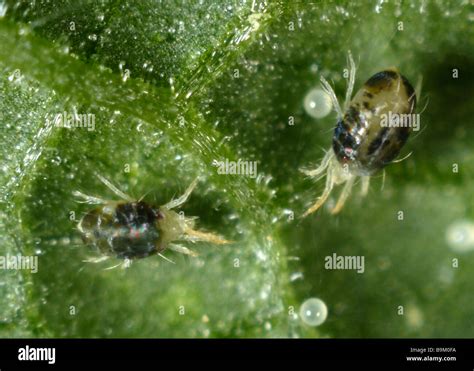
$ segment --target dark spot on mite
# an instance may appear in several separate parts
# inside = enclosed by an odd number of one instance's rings
[[[339,142],[339,144],[340,144],[345,147],[354,145],[354,139],[349,133],[349,129],[344,121],[340,120],[342,121],[339,121],[335,129],[333,139]]]
[[[138,227],[143,224],[153,224],[158,217],[157,213],[154,209],[144,202],[136,202],[132,203],[126,203],[118,205],[116,209],[116,213],[115,217],[117,222],[121,225],[129,227]]]
[[[371,92],[366,91],[365,90],[364,95],[370,99],[374,98],[373,97],[373,94],[369,93]]]
[[[389,129],[390,128],[384,127],[385,128],[381,129],[377,136],[370,144],[368,148],[368,153],[367,153],[369,156],[373,154],[376,150],[378,150],[383,143],[386,135]]]
[[[160,210],[144,202],[123,202],[116,205],[113,215],[103,213],[102,208],[98,208],[91,211],[84,216],[81,222],[82,227],[85,232],[82,237],[85,243],[93,245],[105,255],[112,255],[121,259],[130,259],[143,258],[158,253],[157,247],[161,237],[161,233],[156,222],[164,217]]]
[[[356,149],[357,145],[355,137],[349,133],[350,126],[344,120],[340,120],[337,125],[334,132],[333,139],[333,149],[339,161],[341,161],[344,163],[352,159],[357,154]],[[350,157],[348,154],[349,151]]]
[[[399,146],[390,146],[392,147],[387,147],[384,151],[384,155],[379,166],[383,167],[386,165],[391,163],[398,155],[400,151],[401,147]]]
[[[369,110],[370,106],[368,102],[366,101],[364,101],[363,104],[365,109]]]
[[[354,149],[356,144],[355,138],[351,135],[346,135],[342,143],[342,144],[345,148],[349,148]]]
[[[347,131],[347,127],[346,129],[345,124],[342,120],[340,121],[339,121],[335,128],[334,134],[334,138],[335,137],[339,138],[343,133]]]
[[[406,127],[407,128],[397,128],[397,138],[400,142],[400,147],[406,142],[409,136],[410,132],[410,128]]]
[[[344,118],[345,124],[348,129],[358,130],[360,128],[361,124],[360,110],[354,106],[351,105],[348,109],[346,114]]]
[[[365,84],[366,86],[373,87],[381,87],[388,86],[393,82],[391,81],[396,79],[398,75],[396,72],[388,70],[384,71],[382,71],[377,73],[370,78],[369,79]]]

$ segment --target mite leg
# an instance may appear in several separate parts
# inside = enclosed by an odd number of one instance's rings
[[[355,177],[356,176],[351,176],[346,182],[344,186],[340,196],[335,206],[331,211],[331,214],[335,214],[339,213],[343,206],[344,206],[345,202],[350,194],[354,183]]]
[[[333,158],[334,157],[334,153],[332,149],[329,149],[326,153],[320,165],[316,168],[311,170],[307,169],[300,169],[300,171],[304,173],[306,175],[314,178],[317,177],[323,173],[327,168],[330,162]]]
[[[186,255],[189,255],[195,257],[199,255],[195,252],[189,249],[184,246],[177,244],[170,243],[168,246],[169,249]]]
[[[78,200],[76,201],[80,203],[93,204],[107,204],[108,202],[109,201],[93,196],[87,195],[79,191],[75,191],[74,190],[73,195],[79,199],[83,199],[82,200]]]
[[[417,100],[420,101],[421,99],[421,94],[423,79],[422,75],[419,75],[417,79],[417,83],[415,89],[415,105]],[[414,108],[416,107],[412,107],[412,111],[414,111]],[[425,105],[425,107],[422,111],[427,107]]]
[[[212,233],[195,230],[187,226],[186,226],[184,230],[184,234],[183,238],[186,240],[194,242],[198,241],[202,241],[209,242],[215,244],[227,244],[232,243],[232,241],[228,241],[217,235]]]
[[[334,186],[334,182],[333,171],[331,166],[329,166],[326,177],[326,184],[323,193],[315,203],[303,214],[303,218],[319,209],[324,203],[327,199]]]
[[[411,152],[407,154],[407,155],[400,159],[394,160],[390,163],[398,163],[403,161],[407,159],[411,156],[413,152]]]
[[[320,81],[323,87],[323,90],[327,93],[331,100],[334,108],[336,111],[339,119],[343,117],[343,113],[334,91],[331,86],[326,79],[322,76],[321,75],[320,80]]]
[[[361,196],[364,197],[367,195],[369,189],[370,177],[368,176],[362,176],[361,179]]]
[[[121,262],[115,265],[104,269],[105,270],[111,270],[119,267],[122,269],[126,269],[130,267],[132,263],[132,260],[127,258],[122,261],[124,262]]]
[[[199,179],[200,178],[196,178],[190,185],[186,190],[184,194],[178,198],[173,200],[162,206],[165,208],[169,210],[179,206],[185,203],[196,186]]]
[[[133,202],[135,201],[134,199],[123,192],[110,182],[109,180],[102,176],[98,174],[96,174],[96,175],[100,181],[119,197],[123,200],[125,200],[129,202]]]
[[[385,181],[386,173],[384,168],[383,171],[382,180],[381,191],[383,191],[385,185]]]
[[[103,269],[105,271],[116,269],[116,268],[121,267],[122,269],[124,268],[128,268],[130,264],[126,265],[125,261],[123,262],[121,262],[117,264]]]
[[[348,51],[349,69],[349,78],[345,101],[344,104],[344,112],[348,109],[350,101],[351,101],[353,89],[355,81],[355,77],[356,69],[352,54],[350,50]]]
[[[109,256],[100,256],[102,257],[97,257],[83,260],[83,262],[88,263],[99,263],[108,259],[109,259]]]
[[[143,199],[152,191],[149,191],[147,192],[140,197],[138,201],[139,202],[143,201]]]
[[[175,262],[169,259],[162,254],[160,253],[156,254],[165,260],[170,263],[175,264]]]

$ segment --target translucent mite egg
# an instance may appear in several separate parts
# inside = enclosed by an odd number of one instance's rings
[[[332,102],[328,94],[324,91],[318,88],[314,88],[308,92],[304,99],[304,108],[307,114],[316,119],[322,118],[326,116],[331,112],[332,108]]]
[[[446,240],[452,250],[458,252],[465,252],[474,250],[474,223],[468,220],[460,220],[462,221],[457,221],[449,226],[446,231]]]
[[[300,316],[302,320],[306,325],[314,327],[318,326],[325,322],[328,314],[328,310],[326,305],[321,299],[317,298],[310,298],[303,302],[300,308]]]

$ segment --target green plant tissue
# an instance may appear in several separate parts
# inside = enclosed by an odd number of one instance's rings
[[[3,257],[22,255],[37,257],[38,269],[0,269],[0,337],[474,337],[474,153],[473,149],[474,57],[474,13],[468,1],[243,1],[0,0],[0,252]],[[353,55],[357,68],[354,93],[373,73],[396,66],[414,85],[419,82],[418,110],[421,114],[421,130],[411,135],[399,158],[411,155],[372,177],[368,195],[361,198],[358,181],[340,214],[331,215],[326,206],[305,218],[301,216],[322,192],[325,180],[309,180],[299,169],[317,165],[330,147],[337,114],[333,112],[316,120],[304,108],[304,97],[326,77],[342,103],[347,85],[348,51]],[[81,240],[76,223],[92,206],[77,202],[75,190],[109,200],[118,198],[98,179],[97,173],[108,179],[124,192],[158,206],[181,194],[198,175],[200,182],[180,211],[197,217],[197,228],[224,236],[232,244],[197,243],[191,247],[200,254],[191,258],[168,250],[163,253],[173,264],[158,256],[137,260],[128,268],[105,269],[121,262],[115,259],[93,264],[84,261],[96,255]],[[320,298],[328,309],[327,318],[320,326],[311,326],[300,307],[310,298]],[[334,255],[364,257],[364,271],[326,269],[326,257]],[[242,160],[258,164],[254,176],[219,173],[215,162]],[[95,119],[86,127],[58,127],[55,116],[89,114]],[[329,203],[336,201],[340,187],[330,196]]]

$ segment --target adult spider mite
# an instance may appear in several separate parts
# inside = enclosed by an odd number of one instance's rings
[[[123,267],[129,266],[132,260],[143,258],[153,255],[158,255],[170,261],[161,254],[167,248],[187,255],[196,256],[196,252],[174,242],[179,240],[195,242],[200,241],[205,241],[215,244],[226,244],[230,242],[212,233],[195,230],[194,226],[196,217],[187,217],[172,210],[186,202],[198,182],[197,177],[186,190],[183,195],[158,208],[141,200],[136,200],[121,191],[108,180],[100,175],[96,175],[100,181],[119,197],[121,201],[111,201],[88,195],[78,191],[73,192],[75,196],[81,198],[83,203],[96,204],[100,206],[86,213],[79,222],[77,227],[82,236],[84,243],[92,246],[103,256],[89,261],[98,262],[113,257],[124,259]]]
[[[416,96],[415,91],[409,81],[394,68],[390,68],[377,73],[368,79],[351,101],[355,78],[355,64],[349,51],[349,63],[350,67],[348,84],[343,111],[332,88],[325,78],[321,76],[321,83],[324,89],[331,99],[337,113],[338,122],[333,133],[332,148],[327,151],[320,165],[315,170],[300,169],[308,176],[319,179],[326,176],[326,182],[324,191],[317,201],[302,215],[304,217],[316,211],[324,204],[335,185],[344,184],[342,191],[336,204],[331,211],[332,215],[338,213],[342,208],[351,191],[356,177],[361,176],[362,196],[367,194],[371,176],[392,162],[398,155],[412,130],[412,125],[407,124],[401,125],[385,124],[384,117],[410,117],[416,107]]]

